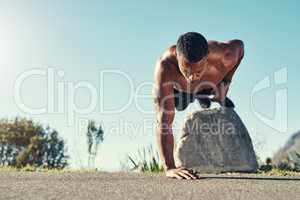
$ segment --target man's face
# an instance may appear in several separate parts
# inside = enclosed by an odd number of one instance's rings
[[[182,54],[178,54],[177,52],[177,56],[178,64],[179,68],[184,77],[186,78],[188,82],[192,83],[193,82],[201,79],[207,68],[207,58],[208,56],[203,57],[202,59],[196,62],[192,63],[187,60]]]

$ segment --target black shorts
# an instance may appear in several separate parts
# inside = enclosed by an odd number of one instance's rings
[[[196,99],[200,101],[202,99],[208,99],[207,96],[207,95],[211,95],[214,94],[214,93],[213,89],[205,89],[200,91],[196,93],[188,93],[181,91],[178,90],[174,88],[174,93],[175,107],[178,111],[182,111],[183,110],[191,103]]]

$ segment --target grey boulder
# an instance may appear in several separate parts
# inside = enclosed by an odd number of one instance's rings
[[[206,173],[237,172],[253,172],[257,171],[258,165],[250,136],[245,126],[239,116],[233,109],[222,107],[223,108],[210,109],[193,112],[184,123],[181,136],[174,154],[176,166],[182,166],[199,172]]]

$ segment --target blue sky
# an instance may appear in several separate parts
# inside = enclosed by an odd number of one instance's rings
[[[100,148],[100,154],[97,164],[106,170],[116,170],[127,153],[132,154],[139,148],[154,142],[154,118],[152,100],[148,97],[130,101],[127,109],[120,113],[106,115],[101,108],[101,104],[106,109],[112,109],[126,104],[131,97],[130,93],[150,94],[153,81],[153,70],[155,61],[166,48],[176,42],[178,36],[184,32],[193,31],[201,32],[208,40],[226,41],[232,39],[242,39],[245,44],[245,57],[236,73],[229,95],[236,104],[236,110],[246,124],[260,157],[264,158],[273,154],[281,147],[291,134],[300,129],[298,99],[300,98],[298,81],[300,41],[299,36],[300,3],[296,1],[176,1],[169,2],[155,1],[87,1],[30,1],[10,1],[0,0],[0,67],[1,85],[0,117],[27,116],[57,129],[68,142],[73,168],[84,165],[86,151],[84,133],[81,122],[90,118],[102,123],[107,134],[104,142]],[[55,90],[54,103],[56,109],[61,98],[65,98],[62,104],[65,109],[62,113],[47,112],[40,114],[25,113],[15,101],[15,84],[22,73],[35,69],[49,73],[49,68],[54,71],[55,79],[53,86]],[[87,114],[75,113],[72,123],[68,123],[70,116],[68,89],[68,84],[73,84],[88,82],[97,92],[95,109]],[[51,101],[47,95],[47,80],[45,76],[32,76],[25,80],[20,89],[23,102],[30,107],[39,108],[47,107]],[[91,97],[88,90],[81,88],[72,96],[78,108],[88,107]],[[179,130],[182,121],[187,114],[199,108],[197,104],[189,106],[189,110],[176,114],[175,125]],[[270,86],[251,95],[251,91],[263,80],[269,77]],[[283,69],[277,73],[285,79],[285,72],[288,80],[276,86],[274,79],[276,71]],[[102,70],[116,70],[124,75],[108,73],[101,79]],[[277,91],[287,92],[286,103],[284,96],[276,100]],[[65,89],[61,96],[56,93],[59,83]],[[118,122],[120,126],[114,131],[110,131]],[[283,112],[287,105],[287,119]],[[284,126],[286,120],[287,129],[277,129]],[[132,89],[124,74],[132,83]],[[251,107],[251,96],[254,101]],[[123,128],[130,123],[131,127]],[[150,112],[142,112],[141,108]]]

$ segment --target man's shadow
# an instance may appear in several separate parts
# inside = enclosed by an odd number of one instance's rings
[[[200,180],[203,179],[228,179],[245,180],[262,180],[279,181],[300,181],[300,177],[260,177],[240,176],[241,177],[233,176],[213,176],[207,175],[202,177],[200,175]]]

